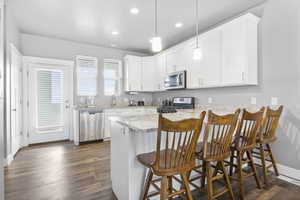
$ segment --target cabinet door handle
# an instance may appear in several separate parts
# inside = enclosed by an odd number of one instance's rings
[[[245,76],[243,71],[241,75],[242,77],[241,76],[243,82],[244,80],[245,82]]]

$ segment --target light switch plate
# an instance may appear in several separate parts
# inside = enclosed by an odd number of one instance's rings
[[[210,96],[208,99],[208,103],[210,104],[214,101],[213,100]]]
[[[271,105],[278,105],[278,98],[276,97],[271,97]]]
[[[252,105],[256,105],[257,104],[257,100],[256,97],[251,97],[251,103]]]

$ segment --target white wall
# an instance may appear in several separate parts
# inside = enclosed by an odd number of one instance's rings
[[[155,93],[153,99],[157,102],[159,98],[163,99],[168,97],[177,96],[196,96],[198,104],[208,104],[208,97],[213,97],[213,104],[236,105],[249,105],[251,96],[257,97],[257,103],[261,105],[269,105],[272,97],[278,97],[279,103],[285,106],[281,122],[277,135],[278,139],[274,146],[275,155],[279,163],[300,170],[300,156],[299,152],[300,148],[300,86],[300,16],[300,0],[269,0],[265,6],[259,29],[259,86],[235,87],[209,89],[177,91],[161,93]]]
[[[5,6],[5,83],[4,87],[7,88],[4,90],[5,102],[5,125],[5,132],[4,136],[5,144],[5,157],[7,158],[11,151],[11,136],[10,129],[11,131],[10,122],[10,111],[11,113],[10,103],[11,99],[10,98],[10,74],[11,70],[10,63],[10,45],[12,44],[18,49],[20,49],[20,32],[12,11],[11,5],[10,5],[8,1]]]
[[[3,77],[4,67],[4,21],[3,8],[4,10],[3,0],[0,0],[0,48],[0,71],[1,75],[0,80],[0,200],[4,200],[4,151],[5,148],[4,143],[4,126],[3,128],[4,122],[4,114],[3,110],[4,106],[4,100],[3,89],[4,81]]]
[[[62,59],[74,60],[76,55],[81,55],[97,57],[99,65],[98,93],[99,94],[96,99],[96,103],[100,105],[111,105],[111,97],[104,96],[103,91],[103,73],[102,75],[103,67],[103,59],[112,59],[123,60],[123,58],[126,54],[137,55],[145,55],[141,54],[112,48],[107,48],[103,47],[90,45],[69,41],[52,38],[38,36],[34,35],[26,34],[21,34],[21,41],[22,53],[27,56],[31,56]],[[152,94],[141,94],[135,98],[141,99],[145,98],[148,102],[152,102]],[[123,95],[123,97],[127,95]],[[75,102],[76,104],[76,97]],[[75,80],[76,83],[76,77]],[[78,103],[78,97],[77,100]]]

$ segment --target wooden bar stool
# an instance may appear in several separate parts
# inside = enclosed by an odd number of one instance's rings
[[[247,112],[244,108],[241,120],[238,125],[236,133],[234,142],[231,148],[232,152],[231,155],[230,162],[228,162],[230,166],[230,174],[231,180],[235,180],[239,183],[240,195],[241,199],[244,199],[244,179],[248,177],[253,176],[255,179],[258,188],[260,189],[261,187],[252,156],[252,150],[256,148],[256,140],[258,131],[261,125],[262,119],[264,112],[265,108],[263,107],[259,112],[253,113]],[[243,164],[248,163],[251,169],[251,173],[247,172],[243,169]],[[237,178],[233,173],[234,168],[236,170]],[[246,153],[246,158],[244,157]],[[236,165],[235,161],[236,159]]]
[[[195,167],[195,151],[198,139],[201,131],[206,112],[202,112],[199,119],[189,119],[176,122],[171,121],[159,115],[159,122],[156,148],[156,152],[147,153],[138,155],[137,158],[139,162],[149,169],[144,188],[141,198],[144,200],[155,195],[160,195],[160,200],[170,199],[173,197],[186,193],[186,199],[192,200],[192,196],[187,179],[187,172]],[[172,186],[172,176],[176,175],[180,175],[184,187],[177,190]],[[157,191],[157,193],[149,194],[148,193],[151,184]],[[162,177],[153,181],[153,175]],[[159,181],[161,182],[160,187],[155,183]]]
[[[283,106],[281,106],[276,110],[272,110],[271,108],[267,107],[265,115],[262,122],[262,129],[257,140],[257,147],[258,153],[257,151],[253,151],[253,157],[260,159],[261,163],[255,163],[256,166],[262,167],[263,171],[263,174],[264,182],[267,186],[269,184],[267,174],[269,168],[273,167],[276,176],[280,176],[278,170],[274,156],[272,152],[271,144],[276,141],[277,138],[276,138],[275,134],[283,108]],[[266,161],[272,163],[268,165],[267,165]]]
[[[196,158],[203,161],[202,167],[201,178],[201,186],[204,187],[205,183],[205,179],[207,179],[207,188],[208,196],[209,200],[213,200],[226,193],[229,192],[231,199],[234,199],[234,196],[228,174],[224,164],[224,160],[230,157],[231,153],[230,147],[232,140],[233,135],[235,130],[240,111],[240,108],[233,114],[229,114],[224,116],[220,116],[213,113],[209,110],[208,116],[208,120],[207,124],[205,128],[204,139],[203,143],[198,144],[198,148],[200,152],[196,154]],[[220,192],[214,195],[213,182],[222,178],[224,179],[226,188]],[[193,186],[197,186],[193,182],[197,179],[188,179]],[[199,169],[195,169],[193,170],[199,173]],[[213,166],[214,162],[217,165]],[[215,169],[213,174],[212,170]]]

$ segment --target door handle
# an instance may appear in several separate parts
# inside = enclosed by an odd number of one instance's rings
[[[16,112],[18,110],[16,109],[12,109],[12,111]]]

